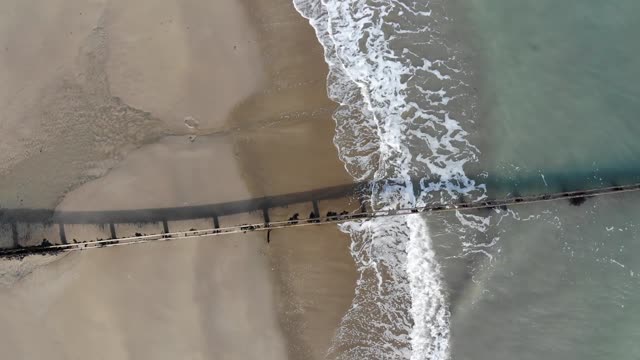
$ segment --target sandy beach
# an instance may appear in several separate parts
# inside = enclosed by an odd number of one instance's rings
[[[0,59],[0,80],[9,85],[2,92],[1,146],[7,149],[0,158],[0,205],[8,207],[55,207],[64,210],[104,210],[195,205],[301,191],[351,182],[333,146],[332,102],[327,99],[325,87],[326,66],[312,30],[288,0],[267,4],[255,0],[217,2],[164,0],[130,3],[122,1],[92,2],[90,6],[70,1],[6,4],[0,35],[4,51]],[[42,258],[3,262],[0,293],[0,318],[4,324],[0,345],[9,358],[202,359],[323,359],[340,319],[351,303],[356,274],[349,252],[349,238],[332,225],[304,229],[274,231],[269,245],[264,234],[247,234],[209,239],[115,248],[66,255],[57,259]],[[34,15],[43,19],[37,26],[24,26]]]

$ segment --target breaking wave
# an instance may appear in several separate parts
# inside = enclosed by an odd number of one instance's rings
[[[325,60],[329,66],[327,89],[329,97],[339,105],[333,116],[336,123],[334,142],[347,171],[357,180],[368,180],[371,184],[370,192],[365,195],[374,209],[420,206],[433,201],[448,201],[462,196],[477,199],[484,196],[484,188],[466,176],[463,168],[467,163],[477,161],[479,150],[469,143],[462,125],[473,124],[473,98],[466,82],[467,73],[457,51],[444,41],[443,25],[449,22],[443,8],[425,3],[391,0],[293,0],[298,13],[308,19],[324,49]],[[447,359],[449,352],[449,312],[440,274],[426,223],[419,214],[406,217],[378,219],[344,224],[340,229],[352,235],[351,251],[359,272],[354,301],[346,314],[329,350],[328,357],[339,359]]]

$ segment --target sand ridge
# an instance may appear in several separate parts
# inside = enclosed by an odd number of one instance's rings
[[[79,169],[109,169],[90,173],[100,177],[79,187],[77,177],[62,178],[58,188],[48,188],[49,178],[58,179],[58,173],[42,164],[55,163],[57,170],[69,165],[64,160],[70,157],[76,165],[87,161],[83,148],[107,144],[110,137],[88,137],[77,146],[30,155],[9,168],[14,180],[0,184],[6,198],[18,186],[34,197],[14,204],[37,204],[48,190],[48,205],[70,186],[74,186],[59,205],[59,209],[78,210],[140,208],[214,203],[342,184],[350,181],[332,145],[333,125],[330,115],[335,105],[327,99],[324,82],[326,67],[312,30],[286,0],[269,5],[259,1],[210,3],[199,0],[157,2],[148,0],[132,4],[121,1],[97,3],[93,23],[88,23],[75,55],[60,62],[70,69],[55,75],[53,85],[43,86],[39,94],[56,95],[63,78],[82,96],[55,97],[46,104],[62,104],[65,114],[77,113],[73,98],[88,99],[88,119],[100,108],[108,127],[114,113],[140,115],[147,128],[114,129],[114,134],[124,131],[143,136],[105,149],[112,152]],[[10,337],[1,337],[0,346],[18,357],[38,350],[52,358],[91,358],[99,348],[104,358],[283,359],[321,359],[353,295],[355,273],[348,249],[349,239],[332,226],[289,233],[274,231],[272,245],[267,245],[263,234],[240,235],[214,241],[190,241],[80,253],[28,271],[14,267],[6,273],[21,279],[0,290],[0,302],[8,304],[0,316],[16,327]],[[34,351],[14,339],[25,337],[38,322],[50,338]],[[104,125],[84,120],[81,133],[93,134]],[[40,185],[17,186],[39,170]],[[118,111],[104,105],[106,100],[121,104]],[[84,71],[97,63],[99,71]],[[21,303],[26,296],[35,302]],[[47,122],[47,111],[39,118]],[[59,109],[58,105],[41,108]]]

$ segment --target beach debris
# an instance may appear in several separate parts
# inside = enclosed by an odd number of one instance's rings
[[[186,127],[190,130],[198,130],[199,128],[199,121],[195,118],[191,116],[186,116],[184,119],[184,123]]]
[[[316,213],[312,211],[309,215],[308,220],[309,218],[308,223],[318,223],[320,222],[319,218],[319,214],[316,214]]]
[[[101,248],[104,247],[111,245],[114,245],[120,243],[120,241],[118,240],[110,240],[108,241],[104,241],[97,245]]]
[[[580,197],[575,197],[569,198],[569,201],[570,205],[575,206],[579,206],[586,202],[587,198],[588,197],[582,196],[578,196]]]
[[[294,213],[293,216],[288,219],[289,224],[297,224],[299,219],[299,213]]]
[[[239,229],[245,233],[247,232],[245,231],[251,231],[255,230],[255,227],[251,225],[245,224],[243,224]]]

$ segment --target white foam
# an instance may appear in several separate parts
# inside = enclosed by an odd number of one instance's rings
[[[411,312],[414,323],[411,333],[412,360],[428,359],[439,360],[447,359],[449,354],[449,320],[450,314],[445,299],[441,282],[439,265],[435,260],[435,254],[431,246],[431,241],[426,224],[418,215],[412,215],[407,218],[407,223],[411,232],[407,252],[407,271],[409,279],[412,303]]]
[[[396,0],[294,0],[294,6],[312,25],[322,46],[329,69],[327,80],[327,92],[330,98],[340,104],[333,117],[337,124],[334,142],[347,171],[358,180],[373,180],[375,185],[370,195],[373,206],[381,209],[422,205],[436,196],[458,196],[462,194],[483,194],[483,187],[466,177],[463,167],[466,163],[477,160],[478,150],[466,140],[467,135],[448,107],[460,99],[461,94],[448,95],[448,89],[464,86],[455,76],[463,73],[454,59],[426,59],[411,49],[401,46],[403,40],[417,34],[426,44],[434,42],[432,24],[427,18],[434,15],[428,4],[413,3],[409,4]],[[342,229],[352,235],[352,254],[360,272],[355,299],[331,348],[340,359],[384,358],[413,359],[445,359],[448,355],[449,332],[448,327],[449,316],[438,267],[425,223],[420,217],[414,216],[405,219],[380,219],[343,225]],[[414,194],[414,181],[422,191]]]

